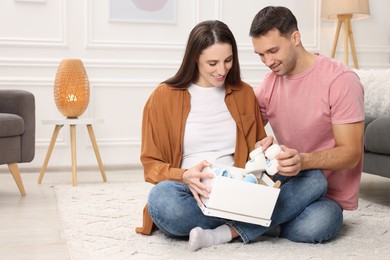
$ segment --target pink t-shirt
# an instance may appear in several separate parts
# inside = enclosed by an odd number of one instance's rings
[[[261,85],[256,89],[255,93],[259,103],[263,120],[269,122],[279,143],[295,149],[299,152],[311,152],[329,149],[335,146],[332,128],[332,124],[342,124],[358,122],[364,120],[364,90],[357,75],[348,67],[340,62],[319,55],[313,65],[307,70],[299,75],[278,77],[272,72],[267,75]],[[352,169],[335,171],[323,170],[328,182],[327,196],[338,202],[343,209],[350,210],[356,209],[358,204],[358,194],[362,168],[362,160]]]

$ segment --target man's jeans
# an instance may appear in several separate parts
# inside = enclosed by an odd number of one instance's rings
[[[343,218],[342,210],[336,202],[324,197],[327,189],[327,182],[321,170],[309,170],[303,171],[295,177],[286,177],[278,175],[274,175],[274,180],[280,180],[282,184],[280,193],[272,216],[272,221],[270,227],[265,227],[253,224],[229,220],[206,216],[203,214],[189,189],[186,185],[172,181],[166,181],[159,183],[153,187],[149,194],[148,201],[148,206],[149,212],[156,226],[165,234],[172,237],[188,237],[190,230],[195,227],[200,227],[204,229],[213,229],[223,224],[227,224],[236,230],[244,243],[249,243],[255,241],[268,230],[280,224],[281,230],[280,236],[293,241],[314,243],[327,241],[336,235],[342,226]]]

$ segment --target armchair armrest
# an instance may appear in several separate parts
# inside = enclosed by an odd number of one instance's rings
[[[30,162],[34,158],[35,152],[35,99],[33,94],[27,91],[23,90],[0,90],[0,113],[5,113],[14,114],[18,115],[23,118],[25,125],[25,130],[22,136],[22,157],[21,155],[22,162]]]
[[[390,117],[382,117],[374,120],[367,125],[365,133],[365,149],[371,152],[389,155],[390,153],[390,141],[388,132],[390,128]]]

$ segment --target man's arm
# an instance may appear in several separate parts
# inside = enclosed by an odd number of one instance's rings
[[[333,125],[333,133],[336,144],[334,148],[316,152],[308,153],[298,153],[296,149],[291,149],[283,145],[281,145],[283,152],[276,157],[278,160],[280,165],[278,168],[279,174],[287,176],[296,176],[300,171],[310,169],[336,170],[352,168],[358,163],[361,158],[363,145],[364,125],[364,121],[355,123],[347,124]]]
[[[312,169],[318,169],[337,170],[351,168],[357,164],[361,158],[363,146],[364,122],[362,121],[357,123],[347,124],[333,125],[333,134],[335,139],[336,145],[335,147],[327,150],[310,153],[300,153],[301,163],[301,170]]]

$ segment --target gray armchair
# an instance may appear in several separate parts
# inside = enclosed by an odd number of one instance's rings
[[[19,169],[18,163],[30,162],[33,160],[35,153],[35,99],[32,93],[22,90],[0,90],[0,164],[7,164],[9,169],[10,170],[22,196],[26,195]]]
[[[365,121],[364,151],[363,171],[367,173],[374,174],[385,177],[390,178],[390,139],[388,134],[390,127],[390,117],[383,116],[377,117],[366,116]]]

